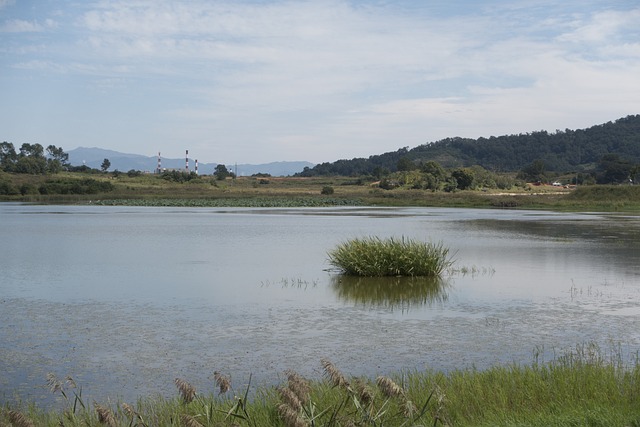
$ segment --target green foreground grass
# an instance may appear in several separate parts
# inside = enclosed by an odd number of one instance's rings
[[[219,181],[209,176],[186,182],[170,182],[156,175],[147,174],[133,177],[122,174],[88,174],[64,172],[56,175],[33,175],[0,173],[0,183],[5,187],[5,193],[0,192],[0,201],[17,201],[56,204],[88,204],[152,206],[255,207],[379,206],[454,207],[485,208],[536,209],[574,211],[623,212],[640,212],[640,186],[581,186],[576,189],[567,189],[548,186],[534,186],[514,187],[509,190],[480,189],[471,191],[439,192],[399,187],[389,191],[379,188],[376,183],[362,179],[346,177],[299,178],[289,177],[272,177],[266,178],[244,177]],[[322,193],[328,186],[333,190],[330,194]],[[40,193],[43,188],[48,194]],[[64,191],[54,195],[54,191]]]
[[[595,345],[581,345],[550,363],[537,362],[524,366],[499,366],[484,370],[467,369],[446,373],[430,371],[405,373],[390,377],[381,376],[374,380],[348,377],[327,359],[321,361],[325,376],[322,380],[308,381],[294,372],[286,372],[287,382],[279,386],[254,389],[250,384],[234,390],[227,376],[216,373],[210,389],[203,393],[194,389],[186,380],[176,379],[176,396],[172,398],[142,398],[136,403],[84,402],[71,380],[48,379],[53,392],[60,395],[60,410],[46,412],[28,404],[16,407],[6,406],[0,410],[0,426],[332,426],[579,426],[640,427],[640,366],[637,361],[630,366],[623,366],[620,355],[605,358]]]

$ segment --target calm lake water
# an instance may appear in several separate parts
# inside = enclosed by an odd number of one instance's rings
[[[526,211],[418,208],[261,209],[149,208],[79,206],[42,206],[0,203],[0,403],[29,399],[45,405],[56,404],[44,386],[47,373],[74,377],[86,399],[135,401],[137,396],[176,396],[173,379],[182,377],[202,392],[214,391],[213,370],[231,375],[235,390],[243,390],[252,374],[252,386],[279,383],[288,368],[315,379],[321,376],[320,358],[328,358],[346,374],[374,376],[408,370],[446,370],[510,363],[531,364],[536,353],[549,360],[575,346],[595,342],[605,349],[617,348],[630,361],[640,349],[640,217],[628,215],[559,213]],[[440,282],[342,280],[328,269],[327,252],[346,239],[373,235],[411,238],[442,243],[451,249],[458,269]]]

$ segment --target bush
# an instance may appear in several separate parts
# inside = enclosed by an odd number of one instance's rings
[[[7,181],[0,181],[0,195],[14,195],[19,194],[18,190],[13,186],[11,182]]]
[[[334,188],[331,186],[324,186],[321,191],[321,194],[326,195],[330,195],[334,193]]]
[[[453,263],[449,258],[449,249],[444,247],[441,243],[437,244],[419,242],[403,237],[399,240],[394,238],[382,239],[375,237],[355,239],[343,243],[329,253],[329,263],[340,270],[343,274],[350,275],[378,277],[383,276],[438,276]]]
[[[44,195],[53,194],[95,194],[113,191],[115,188],[111,182],[101,181],[89,178],[88,179],[76,180],[53,180],[43,183],[38,189],[39,193]]]
[[[173,171],[166,171],[162,173],[161,177],[168,181],[181,183],[197,179],[200,177],[193,171],[188,173],[184,171],[171,170]]]
[[[396,180],[388,179],[389,178],[384,178],[379,182],[379,187],[386,190],[391,190],[399,187],[400,183]]]

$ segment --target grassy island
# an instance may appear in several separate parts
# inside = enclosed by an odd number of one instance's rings
[[[348,275],[373,277],[388,276],[438,276],[452,264],[448,256],[450,250],[441,244],[427,243],[403,237],[399,239],[392,238],[382,239],[375,237],[357,238],[342,243],[329,253],[329,263],[335,267],[342,273]]]

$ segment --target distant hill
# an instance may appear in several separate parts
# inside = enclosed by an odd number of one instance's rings
[[[110,170],[118,170],[122,172],[133,170],[152,172],[157,169],[157,157],[123,153],[105,149],[80,147],[73,150],[68,151],[70,164],[74,166],[86,165],[92,168],[100,169],[104,159],[108,159],[111,164]],[[303,161],[297,162],[282,161],[256,165],[248,164],[237,164],[238,176],[248,176],[259,173],[269,174],[273,176],[289,176],[300,172],[306,167],[313,167],[313,163]],[[161,158],[161,168],[174,169],[185,169],[185,158],[177,159]],[[201,174],[212,174],[218,163],[209,163],[199,162],[197,171]],[[195,168],[194,159],[190,159],[189,167],[192,172]],[[226,165],[228,169],[233,169],[236,165]]]
[[[376,170],[385,169],[392,172],[397,170],[399,161],[421,164],[432,159],[446,168],[464,167],[479,165],[489,170],[500,172],[513,172],[518,171],[540,159],[548,171],[563,172],[593,169],[596,163],[608,154],[615,154],[633,163],[640,163],[640,115],[631,115],[621,119],[581,130],[558,130],[553,133],[542,131],[513,135],[475,139],[455,137],[421,145],[412,149],[402,148],[396,151],[373,156],[320,164],[304,170],[299,176],[335,175],[352,176],[375,174]]]

